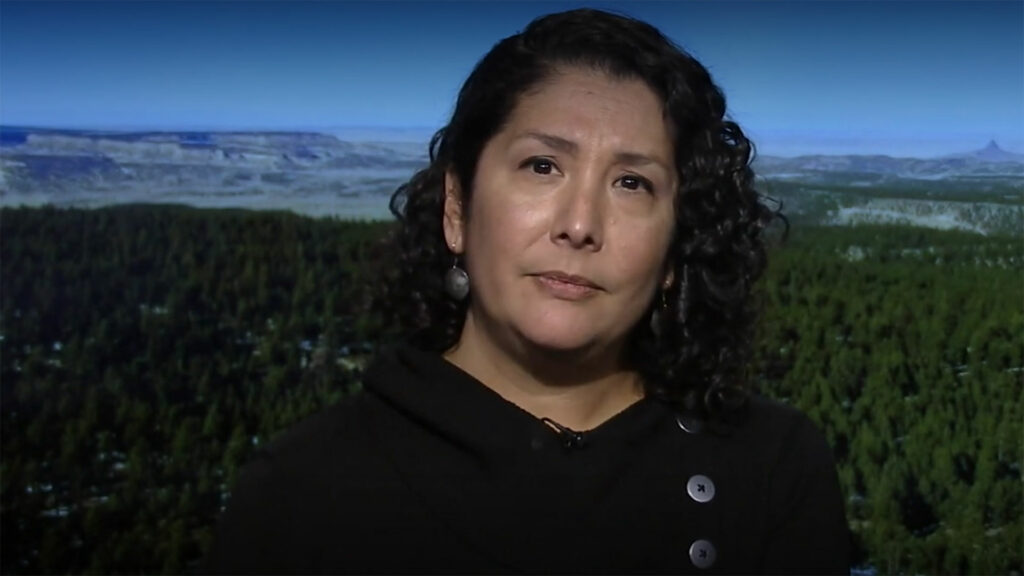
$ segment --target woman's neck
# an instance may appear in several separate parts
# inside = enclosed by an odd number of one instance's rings
[[[642,398],[645,394],[640,379],[634,371],[622,369],[620,359],[621,351],[562,352],[537,349],[526,344],[504,346],[485,336],[468,320],[458,344],[444,354],[445,358],[480,381],[508,401],[539,418],[547,417],[566,427],[579,431],[593,429]]]

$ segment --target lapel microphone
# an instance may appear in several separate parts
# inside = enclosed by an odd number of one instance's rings
[[[559,435],[562,439],[564,447],[568,449],[577,448],[582,448],[585,444],[585,438],[583,432],[573,430],[558,423],[547,417],[545,417],[540,420],[546,423],[557,429]]]

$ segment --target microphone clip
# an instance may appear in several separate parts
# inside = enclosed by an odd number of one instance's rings
[[[563,447],[567,449],[582,448],[586,445],[585,433],[573,430],[558,423],[550,418],[545,417],[540,420],[555,428],[562,440]]]

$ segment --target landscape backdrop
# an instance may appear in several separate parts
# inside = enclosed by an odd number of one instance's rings
[[[112,131],[48,129],[0,126],[0,206],[49,205],[88,208],[125,203],[177,203],[206,208],[229,207],[269,210],[288,210],[311,216],[331,216],[346,219],[391,219],[387,201],[398,186],[427,164],[427,141],[387,141],[388,131],[382,129],[375,140],[346,140],[343,135],[316,132]],[[862,223],[903,223],[943,229],[962,229],[984,234],[1021,232],[1024,154],[1010,153],[991,140],[977,149],[930,158],[893,157],[885,155],[811,155],[791,157],[758,156],[753,163],[763,193],[783,203],[787,215],[807,224],[838,225]]]
[[[4,573],[180,573],[196,569],[242,465],[254,450],[306,415],[359,390],[362,369],[381,341],[382,325],[366,306],[376,278],[382,240],[394,224],[386,205],[395,188],[426,164],[428,139],[449,114],[459,84],[485,50],[538,15],[584,3],[358,2],[5,2],[0,4],[0,571]],[[754,373],[761,391],[803,409],[825,432],[835,452],[850,521],[854,574],[1024,573],[1022,479],[1024,429],[1024,2],[770,2],[588,3],[648,19],[704,61],[729,98],[731,114],[755,140],[757,187],[790,221],[790,235],[772,245],[769,268],[757,291],[764,308]]]

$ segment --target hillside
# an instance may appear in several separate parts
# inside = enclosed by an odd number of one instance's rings
[[[401,143],[347,142],[326,134],[291,132],[112,132],[3,128],[0,149],[0,191],[4,205],[53,205],[89,207],[131,203],[184,203],[204,207],[241,207],[257,209],[287,209],[306,214],[334,214],[341,206],[349,217],[384,217],[387,197],[417,169],[427,164],[424,146]]]
[[[0,489],[1,572],[6,573],[184,573],[193,570],[209,542],[213,525],[230,496],[239,467],[254,449],[306,415],[359,390],[363,362],[383,340],[379,322],[365,306],[379,259],[375,246],[388,225],[307,218],[288,213],[122,205],[103,209],[0,209],[0,396],[3,460]],[[759,290],[764,307],[753,373],[762,392],[801,408],[822,428],[835,452],[855,546],[858,574],[1006,574],[1021,568],[1022,509],[1021,488],[1024,320],[1020,242],[1017,238],[889,226],[798,228],[773,254]]]
[[[141,203],[179,203],[198,207],[285,210],[307,215],[330,215],[350,219],[389,219],[388,200],[396,188],[429,162],[425,141],[372,141],[372,135],[363,134],[360,141],[343,140],[334,135],[309,132],[123,132],[0,127],[0,206],[60,206],[94,208],[102,206]],[[753,163],[760,192],[782,202],[787,212],[807,224],[835,226],[868,223],[889,223],[996,234],[1024,234],[1024,155],[1009,153],[993,142],[978,150],[946,157],[926,159],[855,155],[836,156],[756,157]]]

